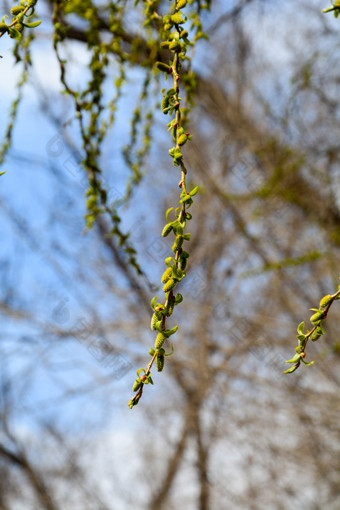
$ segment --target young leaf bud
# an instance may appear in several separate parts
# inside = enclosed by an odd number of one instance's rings
[[[322,320],[324,316],[325,315],[321,312],[316,312],[315,314],[310,317],[310,321],[314,324],[315,324]]]
[[[171,224],[172,223],[168,223],[168,225],[167,223],[163,229],[162,234],[163,237],[165,237],[171,232],[173,228]]]
[[[157,328],[156,326],[158,322],[162,319],[162,313],[160,311],[156,311],[152,316],[151,323],[151,328],[152,330],[156,330]]]
[[[179,146],[183,146],[186,142],[188,137],[187,136],[186,134],[182,134],[178,139],[178,144]]]
[[[155,67],[159,70],[170,74],[171,70],[170,66],[162,62],[157,61],[155,64]]]
[[[169,100],[168,96],[165,96],[162,101],[161,104],[161,108],[163,113],[166,114],[168,113],[169,105],[170,107]]]
[[[16,23],[14,26],[14,30],[15,29],[20,33],[22,33],[24,29],[24,25],[20,23]],[[27,26],[26,24],[25,26]]]
[[[179,224],[177,224],[177,225],[174,230],[175,230],[176,235],[183,235],[183,227]]]
[[[164,293],[168,292],[174,288],[176,284],[176,280],[175,279],[171,279],[164,285],[163,290]]]
[[[165,339],[167,338],[166,335],[161,332],[159,332],[156,338],[155,343],[155,349],[157,350],[161,348],[164,343]]]
[[[168,268],[167,268],[163,274],[162,278],[161,279],[162,283],[164,283],[164,284],[168,282],[172,275],[172,268],[170,267]]]
[[[187,258],[181,257],[179,260],[179,270],[180,268],[183,272],[186,268],[187,264]]]
[[[185,22],[185,19],[177,12],[171,16],[171,21],[175,24],[181,24]]]
[[[157,371],[160,372],[162,371],[164,367],[164,363],[165,359],[164,354],[158,354],[156,359],[156,363]]]
[[[175,299],[175,305],[176,305],[180,304],[183,300],[183,296],[179,293],[177,293]]]
[[[134,392],[138,391],[138,390],[142,385],[142,383],[140,379],[136,379],[133,386],[132,391]]]
[[[180,235],[178,236],[177,236],[174,243],[172,247],[173,252],[176,253],[182,246],[184,238],[184,237]]]
[[[320,302],[320,308],[324,308],[329,304],[332,299],[332,296],[331,295],[327,295],[323,297]]]
[[[180,52],[181,50],[181,43],[177,41],[172,41],[169,46],[170,51],[175,52]]]
[[[14,16],[18,15],[19,14],[24,10],[24,6],[20,5],[22,6],[18,5],[20,6],[14,6],[10,11],[10,13]]]
[[[167,315],[169,318],[172,314],[174,310],[175,302],[173,298],[169,303],[167,309]]]

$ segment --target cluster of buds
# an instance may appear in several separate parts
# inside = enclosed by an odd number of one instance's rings
[[[12,17],[11,21],[8,25],[6,22],[7,15],[3,16],[0,25],[0,37],[7,33],[11,38],[16,39],[20,39],[25,28],[34,28],[40,25],[42,21],[29,22],[25,21],[25,18],[30,17],[34,14],[34,7],[38,0],[21,0],[21,2],[10,10]]]
[[[293,373],[300,367],[301,362],[307,366],[312,365],[314,361],[307,363],[305,360],[306,355],[305,351],[308,341],[308,340],[317,341],[325,332],[322,326],[322,322],[326,319],[329,310],[333,302],[340,299],[340,285],[338,286],[338,292],[332,295],[327,295],[322,298],[319,305],[319,308],[314,308],[310,309],[315,313],[310,318],[313,328],[305,333],[304,334],[305,322],[300,323],[297,329],[298,335],[297,334],[298,344],[296,348],[296,353],[294,357],[286,362],[293,365],[283,373]]]

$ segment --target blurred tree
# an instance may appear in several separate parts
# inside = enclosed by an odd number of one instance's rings
[[[155,62],[169,63],[169,50],[161,46],[156,17],[142,30],[143,5],[130,2],[39,2],[42,25],[29,32],[36,38],[31,43],[30,83],[21,121],[16,125],[6,162],[8,170],[1,180],[1,317],[1,425],[0,448],[1,489],[0,508],[105,508],[198,509],[319,509],[339,507],[339,461],[338,390],[339,322],[335,316],[328,323],[324,345],[309,349],[317,362],[312,370],[301,371],[291,378],[282,375],[294,330],[305,310],[337,284],[339,252],[339,166],[337,144],[339,118],[337,54],[328,52],[338,44],[338,26],[320,15],[320,2],[298,7],[289,1],[278,9],[276,1],[212,2],[210,11],[199,14],[210,40],[199,37],[192,60],[195,85],[188,129],[194,139],[183,148],[189,178],[202,190],[193,208],[188,276],[178,285],[185,301],[173,312],[180,327],[174,341],[175,353],[166,365],[160,381],[133,413],[126,409],[127,385],[136,366],[143,366],[153,333],[148,332],[150,301],[172,243],[161,236],[165,210],[176,202],[177,171],[163,154],[169,150],[163,117],[154,107],[162,101],[163,74],[151,74]],[[98,215],[92,231],[82,235],[83,194],[90,184],[79,163],[93,157],[114,214]],[[51,15],[58,24],[54,41],[69,96],[61,99],[53,84],[55,60],[48,48]],[[130,264],[125,242],[137,249],[140,276]],[[84,109],[84,133],[77,125],[77,104],[81,99]],[[99,68],[96,46],[105,44],[105,69]],[[101,115],[103,131],[90,132],[95,115]],[[168,13],[170,2],[157,2],[157,12]],[[109,236],[113,223],[125,238]],[[99,92],[93,76],[96,71],[102,107],[96,108]],[[188,8],[200,12],[200,1]],[[10,58],[3,49],[2,66]],[[91,146],[84,145],[84,134],[90,137]],[[83,97],[72,94],[81,88]],[[4,1],[2,12],[10,12]]]

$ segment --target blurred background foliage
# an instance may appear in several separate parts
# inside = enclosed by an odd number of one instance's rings
[[[158,286],[172,243],[161,237],[165,210],[177,201],[179,174],[168,155],[167,117],[157,113],[165,80],[150,73],[154,62],[166,58],[154,26],[143,27],[142,4],[69,0],[61,25],[68,26],[60,46],[70,87],[87,89],[92,50],[99,40],[107,45],[108,62],[100,92],[106,107],[100,113],[107,123],[96,161],[111,204],[122,219],[119,226],[137,251],[136,259],[144,274],[138,276],[117,236],[109,237],[113,218],[101,214],[92,230],[85,231],[87,176],[81,163],[86,155],[75,113],[74,98],[63,95],[58,61],[53,47],[52,16],[58,2],[39,0],[36,13],[43,22],[34,32],[27,81],[2,171],[0,195],[0,321],[0,509],[131,509],[236,509],[339,509],[340,503],[339,353],[339,315],[336,302],[325,324],[326,333],[319,342],[308,346],[307,358],[317,360],[312,368],[302,367],[292,376],[282,374],[294,347],[297,324],[311,315],[308,309],[317,306],[321,297],[338,289],[340,230],[339,102],[340,60],[338,49],[340,35],[338,21],[319,12],[328,5],[320,1],[302,2],[267,0],[212,0],[210,10],[201,11],[201,21],[209,39],[198,39],[193,60],[196,84],[188,128],[194,139],[183,148],[191,181],[201,189],[192,208],[190,264],[181,289],[185,301],[175,310],[174,323],[181,325],[175,339],[175,352],[133,412],[126,406],[137,367],[144,366],[155,336],[150,329],[150,300]],[[15,40],[1,38],[1,130],[6,133],[9,108],[17,93],[15,85],[29,60],[10,56]],[[94,88],[89,88],[89,129]],[[11,2],[1,1],[1,13],[9,12]],[[160,2],[158,9],[167,13],[169,1]]]

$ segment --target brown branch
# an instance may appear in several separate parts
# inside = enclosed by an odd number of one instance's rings
[[[51,494],[41,476],[35,469],[26,456],[26,455],[22,450],[17,453],[15,453],[7,448],[6,446],[0,443],[0,455],[4,457],[12,463],[21,469],[30,482],[43,509],[48,510],[58,510],[57,506],[52,498]]]

